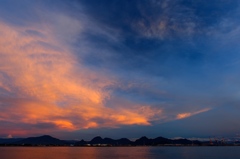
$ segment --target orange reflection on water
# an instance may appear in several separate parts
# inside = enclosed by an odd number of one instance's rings
[[[133,159],[131,158],[144,159],[151,158],[151,147],[21,147],[7,148],[1,147],[0,150],[1,155],[1,159],[16,158],[33,159],[31,158],[38,159],[51,159],[55,158],[60,159],[74,159],[78,158],[91,159],[107,159],[126,158]]]

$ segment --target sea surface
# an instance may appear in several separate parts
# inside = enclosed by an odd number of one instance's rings
[[[0,147],[0,158],[3,159],[240,159],[240,146],[233,147]]]

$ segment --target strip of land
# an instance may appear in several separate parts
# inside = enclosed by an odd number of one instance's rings
[[[80,147],[78,146],[87,147],[92,147],[90,146],[99,147],[121,146],[240,146],[240,142],[239,141],[231,142],[226,142],[222,140],[206,141],[191,140],[185,139],[170,139],[162,137],[159,137],[152,139],[144,136],[134,141],[132,141],[126,138],[115,139],[107,138],[102,138],[99,136],[93,138],[92,140],[88,141],[83,140],[83,139],[79,141],[77,140],[61,140],[48,135],[45,135],[37,137],[19,138],[9,138],[11,139],[4,138],[0,138],[0,146],[69,146]]]

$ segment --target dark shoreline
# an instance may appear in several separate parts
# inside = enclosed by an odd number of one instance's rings
[[[99,136],[95,137],[91,140],[90,141],[80,140],[61,140],[48,135],[44,135],[42,136],[36,137],[5,139],[0,139],[0,147],[195,147],[200,146],[198,147],[205,146],[240,146],[240,142],[238,141],[231,141],[217,140],[211,141],[213,140],[205,141],[191,140],[180,138],[182,139],[170,139],[162,137],[152,138],[148,138],[144,136],[134,141],[132,141],[127,138],[114,139],[108,138],[102,138]]]

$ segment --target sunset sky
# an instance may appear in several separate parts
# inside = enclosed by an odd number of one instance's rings
[[[0,137],[19,137],[36,136],[46,134],[63,139],[90,139],[96,136],[118,138],[122,137],[135,138],[143,136],[153,137],[162,136],[167,137],[206,138],[210,136],[227,137],[235,137],[240,136],[240,23],[240,1],[234,0],[81,0],[0,0]]]

